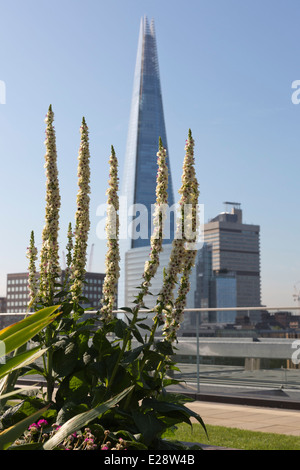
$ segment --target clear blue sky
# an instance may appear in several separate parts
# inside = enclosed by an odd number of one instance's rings
[[[61,251],[65,248],[68,222],[74,222],[77,188],[77,159],[82,115],[89,125],[92,175],[91,223],[90,244],[94,243],[93,271],[104,271],[105,241],[97,239],[96,226],[100,219],[96,215],[97,205],[105,203],[108,172],[108,159],[111,143],[115,147],[122,175],[140,20],[145,15],[155,20],[162,90],[173,181],[176,191],[180,185],[181,170],[187,133],[191,127],[196,144],[197,172],[206,221],[224,209],[222,201],[231,200],[241,202],[245,222],[259,224],[261,228],[262,301],[265,305],[293,306],[293,285],[300,280],[299,153],[300,106],[292,103],[292,81],[300,79],[299,55],[300,31],[300,0],[125,0],[53,0],[49,2],[38,0],[0,1],[1,22],[0,79],[6,83],[6,104],[0,104],[0,202],[1,212],[0,253],[0,295],[6,295],[6,273],[27,271],[26,249],[32,229],[39,245],[44,221],[45,176],[44,171],[44,118],[50,102],[54,109],[62,203],[60,226]]]

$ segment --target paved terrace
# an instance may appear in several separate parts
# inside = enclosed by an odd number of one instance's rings
[[[191,409],[199,414],[203,420],[205,424],[230,427],[253,431],[283,434],[300,436],[300,410],[286,410],[274,408],[260,407],[241,405],[196,401],[186,405]]]

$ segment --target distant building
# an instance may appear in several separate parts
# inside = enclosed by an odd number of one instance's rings
[[[195,265],[196,283],[194,291],[194,298],[195,306],[202,308],[209,307],[211,302],[210,299],[210,284],[213,276],[212,267],[212,253],[211,246],[205,243],[202,248],[198,251]],[[208,321],[208,317],[204,318],[202,313],[202,321]]]
[[[212,247],[209,243],[204,243],[202,248],[198,251],[194,269],[190,280],[191,286],[187,301],[186,308],[229,308],[233,307],[233,310],[221,311],[202,311],[199,316],[200,323],[234,323],[236,318],[236,312],[234,309],[237,305],[236,277],[234,272],[214,272],[212,268],[213,267],[212,254]],[[189,312],[185,317],[185,321],[183,327],[185,329],[189,329],[196,326],[196,317],[198,314],[194,312]]]
[[[120,241],[120,250],[121,256],[118,289],[119,307],[128,306],[128,302],[132,302],[137,292],[132,291],[132,287],[138,286],[144,267],[145,262],[148,258],[149,254],[152,220],[151,205],[155,205],[156,199],[157,155],[160,136],[164,147],[167,151],[167,160],[169,168],[168,189],[168,204],[171,208],[174,204],[173,186],[170,167],[161,88],[154,21],[149,22],[145,16],[141,20],[133,87],[123,179],[122,200],[126,202],[128,210],[120,211],[120,230],[124,235],[124,239]],[[169,232],[164,241],[165,245],[170,244],[174,237],[174,218],[170,217]],[[147,229],[142,233],[141,225],[137,221],[143,217],[143,224]],[[133,209],[132,219],[128,220],[128,212]],[[139,261],[134,263],[135,255]],[[140,236],[136,234],[138,228]],[[126,276],[128,271],[130,278]],[[130,265],[126,266],[127,260]]]
[[[210,287],[210,308],[227,308],[236,307],[237,299],[237,284],[235,274],[223,274],[213,276],[211,280]],[[211,312],[209,317],[211,322],[216,323],[235,323],[236,317],[236,310],[228,310],[224,311],[220,310],[220,311]]]
[[[7,313],[13,313],[26,312],[28,309],[29,298],[28,281],[28,273],[16,273],[12,274],[7,274],[7,290],[6,288],[7,295]]]
[[[236,277],[236,283],[237,307],[261,307],[260,261],[260,229],[259,225],[244,224],[242,220],[242,211],[239,203],[224,203],[232,207],[231,212],[226,211],[220,214],[208,222],[204,227],[204,241],[212,246],[212,269],[214,274],[223,274],[226,272],[234,273]]]
[[[6,297],[0,297],[0,313],[6,313],[6,309],[7,307],[6,305],[7,301]]]
[[[7,313],[19,313],[26,312],[28,308],[29,299],[28,278],[28,273],[23,273],[7,274]],[[96,310],[100,308],[100,303],[102,296],[102,290],[105,274],[101,273],[95,273],[87,272],[85,276],[85,284],[83,290],[83,296],[87,299],[87,303],[81,305],[85,308],[92,308]],[[64,275],[64,271],[62,271],[60,282],[63,283]]]
[[[123,305],[119,304],[119,308],[126,307],[133,308],[135,297],[139,292],[136,286],[140,286],[143,281],[142,275],[144,270],[145,262],[149,257],[149,247],[143,247],[139,248],[135,248],[127,251],[125,255],[125,266],[126,288]],[[152,280],[150,289],[151,295],[146,296],[144,300],[145,306],[149,309],[153,308],[156,304],[157,297],[162,285],[163,273],[163,269],[168,263],[170,257],[172,245],[167,243],[160,254],[160,264],[157,270],[156,276]]]
[[[274,313],[274,317],[275,321],[281,325],[282,327],[286,329],[291,328],[299,328],[299,322],[300,316],[298,315],[294,315],[290,312],[286,311],[279,311]]]

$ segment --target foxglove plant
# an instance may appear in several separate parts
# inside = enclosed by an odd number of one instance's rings
[[[37,302],[38,286],[37,281],[36,262],[38,258],[38,251],[35,245],[34,232],[32,230],[30,240],[30,244],[27,250],[27,255],[26,255],[29,260],[28,272],[29,272],[28,278],[29,298],[29,306],[28,304],[29,309],[33,307]]]
[[[182,187],[179,192],[182,194],[181,207],[188,208],[188,216],[185,209],[183,212],[184,214],[183,222],[184,230],[184,235],[182,239],[184,242],[184,250],[182,260],[180,285],[178,290],[176,299],[171,310],[167,311],[165,318],[164,333],[165,339],[170,342],[175,341],[177,332],[183,319],[183,314],[186,304],[186,300],[190,285],[190,275],[195,263],[197,251],[198,219],[197,206],[198,208],[199,187],[195,172],[194,147],[194,141],[192,137],[191,130],[185,145],[186,155],[183,167]]]
[[[81,138],[78,159],[78,182],[77,205],[77,209],[75,217],[76,224],[74,233],[75,239],[72,264],[71,279],[72,283],[70,288],[73,302],[77,304],[82,293],[83,286],[86,270],[87,247],[88,241],[88,235],[90,227],[89,211],[90,195],[90,156],[89,147],[88,128],[84,117],[80,128]]]
[[[59,221],[60,199],[59,185],[57,165],[57,156],[55,130],[53,125],[54,115],[50,104],[45,121],[47,125],[46,130],[46,137],[45,141],[46,151],[45,158],[46,180],[46,204],[45,223],[42,235],[42,245],[40,259],[40,284],[39,295],[44,303],[52,304],[55,281],[60,271],[58,249],[59,251],[58,241]]]
[[[159,255],[162,250],[163,236],[164,225],[166,217],[166,210],[168,202],[168,194],[167,190],[168,186],[168,169],[166,161],[166,150],[163,146],[161,138],[159,138],[159,149],[157,155],[157,166],[158,164],[156,187],[156,199],[153,217],[153,225],[154,229],[150,241],[150,254],[149,259],[145,264],[143,275],[144,280],[141,287],[141,291],[137,299],[139,302],[138,306],[141,306],[145,295],[147,294],[151,285],[151,280],[155,275],[159,266]]]
[[[66,246],[67,252],[66,258],[66,262],[65,277],[67,283],[71,273],[72,263],[72,258],[73,242],[73,238],[72,225],[70,221],[68,228],[67,237],[68,241]]]
[[[197,183],[195,174],[194,163],[194,142],[190,129],[186,143],[185,150],[185,156],[183,164],[182,184],[179,193],[181,196],[179,203],[179,216],[177,221],[177,225],[175,237],[172,243],[172,249],[168,266],[165,272],[163,285],[158,297],[157,304],[155,308],[156,314],[154,320],[160,324],[164,324],[164,332],[166,340],[170,340],[172,336],[168,333],[172,328],[174,317],[173,307],[174,305],[174,290],[178,282],[178,278],[185,267],[185,265],[191,255],[185,248],[187,238],[186,207],[192,206],[192,228],[195,228],[194,218],[194,205],[197,205],[198,195]],[[186,290],[178,292],[179,299],[185,299],[186,295]],[[186,273],[188,279],[189,274]],[[178,305],[180,312],[182,311]],[[176,311],[178,317],[178,309]]]
[[[135,326],[140,308],[144,305],[144,298],[149,292],[149,288],[151,284],[151,279],[155,276],[159,263],[159,254],[162,250],[163,227],[166,215],[166,207],[168,200],[167,188],[168,186],[168,170],[166,162],[166,152],[160,137],[159,142],[159,147],[157,155],[157,161],[158,167],[156,185],[156,199],[154,217],[154,232],[151,238],[150,256],[148,261],[145,264],[143,275],[144,279],[140,288],[140,292],[137,296],[135,302],[135,306],[132,311],[132,317],[130,325],[131,329]],[[128,329],[123,341],[123,346],[118,359],[110,377],[110,380],[108,386],[110,386],[114,379],[118,369],[118,364],[126,349],[126,348],[130,342],[130,329]],[[152,333],[152,340],[154,336],[154,332]],[[130,398],[131,394],[129,394],[128,401]]]
[[[119,266],[120,255],[119,254],[119,243],[118,239],[119,235],[119,216],[118,212],[119,208],[118,188],[118,163],[113,145],[111,148],[111,154],[109,158],[109,164],[110,168],[109,175],[109,187],[106,192],[107,198],[107,219],[106,224],[107,244],[108,250],[106,256],[106,273],[103,285],[103,296],[101,300],[102,306],[100,313],[102,321],[106,323],[113,319],[113,311],[115,304],[117,294],[118,280],[120,271]]]

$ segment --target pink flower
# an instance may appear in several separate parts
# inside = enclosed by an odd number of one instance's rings
[[[44,427],[44,426],[48,425],[48,422],[44,419],[42,419],[37,422],[38,427]]]
[[[33,423],[27,428],[29,429],[34,428],[38,428],[39,427],[38,424],[34,423]]]

